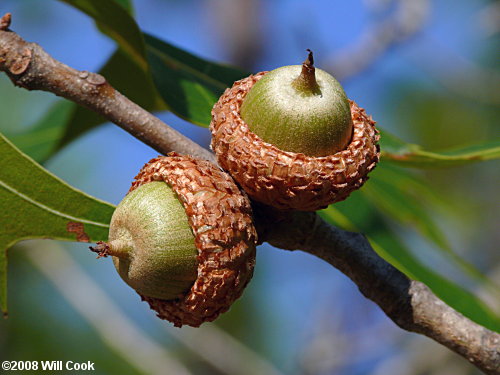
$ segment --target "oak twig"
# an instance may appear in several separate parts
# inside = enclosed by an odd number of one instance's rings
[[[402,273],[379,256],[362,234],[344,231],[325,222],[315,213],[304,212],[282,213],[260,205],[256,212],[259,235],[272,245],[279,248],[289,250],[301,250],[321,258],[341,271],[355,283],[363,295],[376,303],[397,325],[405,330],[422,334],[458,353],[487,374],[500,374],[500,335],[473,322],[456,311],[442,301],[423,283],[409,279]]]
[[[285,213],[254,203],[255,221],[261,242],[268,241],[271,245],[288,250],[301,250],[317,256],[340,270],[355,282],[364,296],[372,300],[401,328],[427,336],[462,356],[487,374],[500,374],[500,335],[473,322],[444,303],[424,284],[409,279],[394,267],[378,256],[364,236],[360,234],[343,231],[326,223],[316,213],[294,212]],[[174,130],[154,116],[119,93],[101,75],[73,69],[52,58],[37,44],[27,42],[10,30],[10,14],[0,19],[0,70],[6,73],[15,85],[31,90],[44,90],[66,98],[101,114],[162,154],[173,151],[215,161],[213,154]]]
[[[8,22],[0,22],[0,25],[6,24],[7,26],[0,28],[1,35],[0,42],[0,71],[4,71],[15,85],[30,90],[38,90],[47,91],[70,100],[98,113],[156,150],[164,154],[173,151],[212,161],[215,161],[214,155],[167,125],[159,119],[124,96],[112,87],[102,75],[85,71],[78,71],[54,59],[35,43],[28,43],[15,33],[8,30]]]

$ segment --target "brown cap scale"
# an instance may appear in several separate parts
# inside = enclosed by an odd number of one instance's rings
[[[282,209],[313,211],[344,199],[367,180],[367,175],[375,166],[379,159],[378,132],[375,128],[375,123],[356,103],[348,100],[338,82],[327,73],[312,66],[312,54],[302,65],[279,68],[271,72],[262,72],[238,81],[222,95],[213,108],[211,125],[212,139],[211,145],[221,166],[230,173],[252,199]]]
[[[128,194],[116,209],[111,222],[109,243],[100,243],[93,250],[104,256],[112,255],[116,267],[120,275],[157,313],[160,318],[173,322],[175,326],[190,325],[196,327],[207,321],[212,321],[229,309],[230,305],[239,297],[252,277],[255,259],[256,234],[252,221],[251,207],[248,198],[240,192],[231,177],[207,161],[196,160],[190,157],[173,154],[167,157],[158,157],[147,163],[136,177]]]

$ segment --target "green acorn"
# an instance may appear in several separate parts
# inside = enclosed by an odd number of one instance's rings
[[[352,138],[353,126],[349,101],[340,83],[328,73],[313,66],[313,56],[311,51],[302,66],[286,66],[273,70],[260,79],[249,91],[241,107],[240,113],[241,117],[248,125],[249,129],[263,140],[282,150],[317,157],[331,155],[346,148]]]
[[[242,194],[230,176],[209,162],[172,154],[167,157],[158,157],[147,163],[136,177],[128,194],[117,207],[111,219],[108,243],[101,242],[92,249],[102,257],[110,255],[121,278],[139,294],[161,318],[173,322],[175,326],[188,325],[196,327],[207,321],[212,321],[228,309],[241,294],[252,277],[255,260],[256,232],[253,224],[251,207],[248,198]]]
[[[311,51],[302,66],[287,66],[268,72],[257,73],[234,83],[233,87],[226,90],[212,110],[212,119],[210,127],[212,134],[211,146],[216,154],[218,162],[239,184],[252,199],[279,209],[313,211],[324,208],[330,204],[347,198],[351,192],[362,186],[379,159],[378,132],[373,121],[364,110],[348,99],[340,84],[328,73],[314,68]]]

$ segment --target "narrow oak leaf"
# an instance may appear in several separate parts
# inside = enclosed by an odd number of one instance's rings
[[[400,165],[405,167],[420,168],[445,168],[458,166],[471,163],[496,159],[500,158],[500,139],[490,141],[474,145],[447,151],[434,152],[423,149],[420,145],[408,143],[401,140],[387,131],[382,131],[381,141],[382,155],[382,160]]]
[[[0,308],[6,315],[7,305],[6,294],[7,272],[7,249],[19,241],[28,239],[43,238],[69,241],[94,242],[107,239],[110,219],[115,207],[110,204],[92,197],[72,187],[46,170],[41,166],[20,151],[0,133],[0,158],[1,162],[0,171]]]

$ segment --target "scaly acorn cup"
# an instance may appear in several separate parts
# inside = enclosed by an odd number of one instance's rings
[[[362,186],[379,159],[378,132],[375,128],[375,122],[355,103],[349,100],[338,82],[328,73],[314,68],[312,51],[302,66],[288,66],[250,76],[234,83],[233,87],[225,91],[213,108],[210,128],[212,133],[211,147],[216,154],[220,166],[228,171],[252,199],[280,209],[291,209],[307,211],[314,211],[347,198],[350,193]]]
[[[101,256],[111,255],[116,268],[122,279],[138,293],[161,318],[172,322],[179,327],[185,324],[195,327],[207,321],[213,321],[239,297],[252,277],[255,260],[256,232],[252,220],[252,214],[249,200],[237,187],[231,177],[207,161],[203,161],[172,153],[167,157],[158,157],[147,163],[136,177],[127,195],[117,207],[112,217],[108,243],[101,242],[92,249]]]

